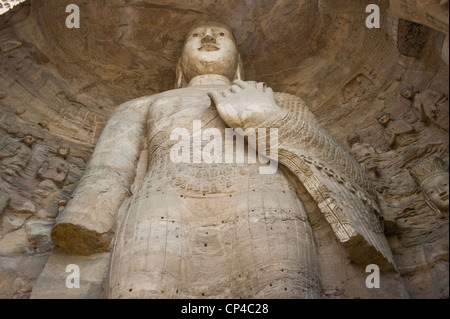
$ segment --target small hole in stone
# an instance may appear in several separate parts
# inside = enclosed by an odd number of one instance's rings
[[[284,269],[281,269],[281,272],[284,272]]]
[[[202,296],[205,296],[204,292],[203,294],[202,292]]]
[[[206,242],[204,245],[206,248],[208,246]]]
[[[273,286],[271,282],[270,285],[271,288]]]
[[[132,292],[132,289],[129,289],[129,292]]]
[[[287,291],[287,288],[283,289],[286,291]]]

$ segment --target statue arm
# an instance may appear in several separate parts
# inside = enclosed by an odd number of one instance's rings
[[[374,190],[358,162],[341,148],[333,139],[318,123],[309,110],[285,109],[279,99],[278,103],[272,91],[260,84],[254,86],[238,80],[228,92],[210,92],[210,96],[213,100],[221,117],[230,127],[243,129],[256,128],[278,130],[278,144],[272,145],[273,140],[264,140],[267,144],[263,149],[271,151],[263,155],[286,166],[297,178],[311,195],[341,243],[347,248],[351,260],[356,263],[364,263],[371,262],[388,267],[394,263],[389,246],[384,236],[379,208],[374,199]],[[251,145],[260,151],[260,145]]]
[[[52,233],[52,239],[54,243],[69,252],[82,255],[87,255],[98,252],[107,251],[114,233],[115,217],[123,201],[130,193],[130,187],[134,179],[136,167],[142,147],[142,138],[145,134],[145,124],[147,112],[153,98],[149,97],[131,101],[120,106],[109,120],[103,131],[84,174],[65,209],[58,218]]]

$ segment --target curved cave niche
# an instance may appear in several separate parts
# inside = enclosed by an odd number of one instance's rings
[[[243,59],[245,80],[264,82],[278,92],[294,94],[304,99],[325,129],[366,169],[374,184],[384,219],[385,232],[410,298],[448,298],[448,212],[440,214],[425,195],[421,180],[436,171],[425,166],[430,157],[439,164],[440,173],[448,171],[448,1],[390,0],[372,0],[381,9],[380,29],[366,28],[365,3],[358,0],[330,1],[326,0],[214,1],[174,1],[170,0],[120,1],[48,1],[32,0],[21,3],[0,16],[0,154],[8,145],[20,148],[21,154],[12,171],[3,163],[0,168],[0,298],[56,297],[68,293],[51,287],[53,267],[64,258],[51,241],[51,230],[59,213],[63,210],[82,175],[105,125],[117,106],[132,99],[173,89],[175,85],[175,69],[187,30],[198,20],[217,20],[231,26]],[[78,297],[101,297],[101,285],[109,255],[97,255],[89,259],[94,273],[90,291],[78,291]],[[72,3],[80,6],[80,29],[70,29],[65,26],[67,5]],[[63,163],[65,175],[63,180],[41,172],[45,163]],[[71,149],[67,157],[58,156],[60,147]],[[32,135],[36,141],[29,146],[25,142],[27,135]],[[380,122],[382,112],[388,114],[389,124]],[[339,296],[339,289],[328,290],[330,297]],[[79,264],[89,262],[80,256]]]

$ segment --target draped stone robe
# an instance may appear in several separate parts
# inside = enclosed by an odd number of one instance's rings
[[[276,93],[275,97],[283,110],[277,119],[269,119],[259,127],[279,128],[279,162],[287,168],[272,175],[259,175],[259,164],[215,164],[173,163],[170,158],[171,147],[178,141],[170,141],[173,128],[186,128],[192,135],[193,121],[201,120],[203,128],[218,128],[224,136],[225,125],[207,94],[212,88],[224,91],[225,87],[187,87],[128,102],[119,107],[106,126],[88,165],[87,169],[66,209],[60,214],[52,234],[53,241],[68,252],[83,255],[112,250],[109,273],[105,287],[105,296],[112,298],[316,298],[321,296],[321,276],[308,213],[298,196],[299,186],[311,197],[354,264],[377,264],[383,269],[395,268],[390,248],[384,236],[380,215],[370,184],[360,166],[322,128],[303,100],[288,94]],[[291,184],[292,178],[301,186]]]
[[[253,164],[246,163],[220,164],[173,163],[170,158],[171,147],[177,142],[169,140],[173,128],[185,128],[192,134],[194,120],[201,120],[204,130],[208,128],[219,128],[224,138],[226,126],[213,105],[204,88],[187,88],[162,94],[150,106],[147,118],[148,156],[148,172],[144,180],[126,205],[116,236],[112,258],[107,297],[194,298],[208,297],[227,298],[281,298],[319,298],[321,290],[316,251],[305,208],[284,174],[279,170],[274,175],[260,175],[259,163]]]

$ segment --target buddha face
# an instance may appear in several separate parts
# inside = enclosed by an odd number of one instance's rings
[[[426,198],[436,205],[437,208],[442,211],[449,211],[449,173],[444,173],[437,174],[429,177],[422,182],[422,189]]]
[[[407,99],[413,99],[415,95],[419,92],[418,90],[412,87],[408,87],[403,89],[400,91],[401,96],[402,96]]]
[[[224,25],[212,22],[213,23],[202,23],[195,26],[190,30],[185,43],[180,61],[183,74],[187,82],[196,76],[207,74],[216,74],[224,76],[231,80],[235,77],[239,62],[239,55],[235,41],[230,29]]]
[[[65,159],[69,154],[70,150],[69,148],[65,147],[62,147],[58,148],[57,156],[58,155],[60,157]]]
[[[377,118],[378,121],[381,125],[386,126],[390,121],[391,120],[389,115],[387,114],[380,114]]]
[[[23,143],[31,147],[36,141],[36,138],[34,136],[30,135],[26,135],[23,139]]]

